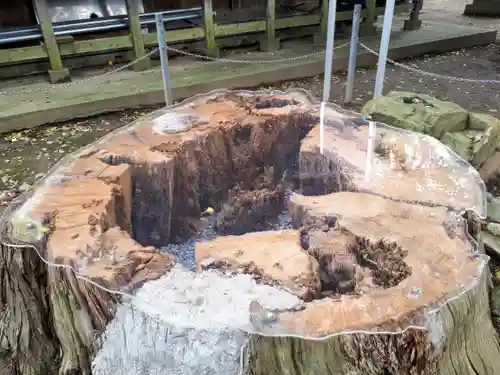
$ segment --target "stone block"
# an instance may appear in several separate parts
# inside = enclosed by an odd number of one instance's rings
[[[363,115],[371,118],[376,121],[384,122],[393,126],[426,134],[439,138],[446,132],[458,132],[466,129],[469,115],[467,111],[456,104],[451,102],[442,101],[425,94],[392,91],[385,96],[374,99],[365,104],[362,110]]]
[[[494,178],[497,173],[500,169],[500,151],[496,151],[490,158],[486,160],[479,170],[479,173],[483,181],[487,182],[493,178]]]
[[[485,248],[486,252],[497,257],[500,257],[500,239],[492,234],[488,232],[484,231],[481,232],[481,237],[484,243]]]
[[[476,132],[473,140],[472,157],[472,161],[473,165],[478,166],[482,165],[487,160],[495,154],[495,150],[500,142],[500,120],[492,116],[478,113],[470,113],[469,118],[469,123],[468,128]]]
[[[489,221],[496,222],[500,223],[500,200],[499,200],[488,193],[487,196],[487,216]]]
[[[473,140],[468,136],[467,136],[466,132],[455,132],[453,133],[445,132],[441,138],[441,142],[442,142],[449,147],[463,159],[469,162],[472,156],[472,152]]]

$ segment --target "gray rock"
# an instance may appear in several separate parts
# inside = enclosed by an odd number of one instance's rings
[[[471,161],[472,157],[473,140],[468,136],[466,132],[455,132],[453,133],[445,132],[441,138],[441,142],[442,142],[449,147],[458,155],[463,159],[467,161]]]
[[[495,236],[500,237],[500,225],[499,223],[495,223],[491,222],[492,223],[488,223],[487,227],[487,231],[494,235]]]
[[[0,201],[5,202],[9,202],[14,199],[17,195],[15,191],[13,190],[2,190],[4,191],[0,191]]]
[[[495,177],[500,169],[500,151],[497,151],[489,158],[485,161],[479,170],[479,173],[481,177],[486,183],[488,182]]]
[[[500,141],[500,120],[492,116],[475,113],[470,113],[469,118],[469,129],[471,129],[479,132],[476,141],[473,146],[473,157],[472,164],[478,167],[495,154],[495,150]]]
[[[482,230],[481,235],[480,235],[485,247],[486,252],[492,256],[494,256],[500,258],[500,238],[499,238],[488,232]]]
[[[496,222],[500,223],[500,200],[494,197],[490,194],[488,192],[487,197],[487,216],[489,221]]]
[[[22,184],[21,185],[18,190],[22,193],[23,193],[31,189],[32,186],[29,184],[25,182]]]
[[[496,286],[493,290],[491,294],[491,304],[492,314],[498,317],[500,317],[500,286]]]
[[[431,135],[439,139],[446,132],[450,133],[464,131],[467,126],[469,115],[467,111],[456,104],[451,102],[441,101],[428,95],[417,93],[391,91],[387,95],[371,100],[362,108],[362,112],[365,117],[369,117],[376,121],[384,122],[390,125]]]

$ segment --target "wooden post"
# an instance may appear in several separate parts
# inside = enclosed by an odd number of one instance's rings
[[[322,44],[326,43],[326,40],[328,28],[328,16],[329,4],[329,0],[322,0],[321,3],[321,15],[320,24],[318,32],[314,35],[314,43],[317,44]]]
[[[49,77],[51,83],[58,83],[70,81],[70,73],[68,69],[63,67],[63,64],[53,27],[51,18],[48,9],[47,0],[34,0],[34,9],[38,18],[41,30],[43,35],[44,45],[50,62]]]
[[[203,18],[205,38],[205,55],[212,57],[219,57],[220,53],[219,49],[217,46],[215,38],[215,23],[214,19],[215,17],[215,13],[213,10],[212,0],[204,0],[204,4],[203,8],[204,10],[203,14]]]
[[[138,0],[126,0],[126,4],[129,23],[130,34],[132,39],[134,52],[134,58],[138,59],[145,56],[146,52],[145,51],[144,43],[142,35],[139,14],[139,4]],[[133,65],[133,71],[142,71],[150,68],[151,63],[149,58],[144,58]]]
[[[267,0],[266,23],[266,28],[265,35],[263,40],[261,40],[260,47],[261,51],[266,52],[276,52],[279,48],[279,39],[276,38],[276,31],[275,27],[276,15],[276,4],[275,0]]]
[[[422,22],[419,18],[419,15],[421,10],[423,6],[423,0],[414,0],[413,4],[413,8],[410,14],[409,20],[405,20],[403,29],[408,31],[415,30],[419,30],[421,27]]]
[[[360,36],[365,36],[376,35],[376,27],[375,25],[377,17],[376,14],[376,0],[367,0],[367,6],[366,13],[367,15],[360,29]]]

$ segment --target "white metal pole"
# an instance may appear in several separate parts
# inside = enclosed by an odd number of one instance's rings
[[[330,97],[331,83],[333,60],[334,48],[334,39],[336,15],[337,0],[329,0],[328,22],[328,28],[326,45],[325,60],[324,84],[323,93],[323,101],[328,102]],[[327,2],[328,0],[322,0]]]
[[[356,69],[356,64],[358,45],[358,39],[362,8],[360,4],[355,5],[353,13],[353,21],[351,34],[350,47],[350,51],[348,67],[348,71],[345,96],[344,103],[351,103],[353,94],[354,81]]]
[[[328,28],[326,45],[325,60],[324,82],[323,93],[323,97],[320,114],[320,151],[323,155],[324,137],[324,103],[329,101],[331,88],[331,83],[334,48],[334,39],[336,16],[336,12],[337,0],[329,0],[328,22]],[[328,0],[322,0],[327,2]]]
[[[379,53],[378,63],[375,86],[374,93],[374,99],[382,95],[384,81],[385,75],[385,71],[391,32],[394,12],[395,4],[395,0],[386,0],[386,6],[384,16],[384,21]]]
[[[371,177],[372,163],[373,163],[374,143],[376,130],[376,126],[375,122],[371,121],[369,123],[368,139],[367,146],[367,151],[365,163],[365,182],[369,182]]]
[[[165,99],[166,106],[170,106],[172,103],[172,96],[170,76],[169,72],[168,63],[168,54],[166,46],[165,35],[164,18],[162,13],[156,13],[155,16],[157,35],[159,48],[159,52],[161,64],[161,68]]]

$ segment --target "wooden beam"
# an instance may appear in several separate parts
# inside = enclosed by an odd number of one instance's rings
[[[413,4],[412,5],[413,7],[408,20],[405,20],[403,29],[408,31],[419,30],[421,27],[422,22],[419,18],[420,12],[422,10],[423,4],[423,0],[414,0]]]
[[[314,43],[317,44],[325,44],[326,42],[328,27],[329,0],[321,0],[320,23],[318,32],[314,36]]]
[[[83,40],[59,44],[60,55],[65,58],[88,55],[131,50],[134,46],[129,35],[104,38]],[[9,66],[40,61],[49,58],[46,50],[42,45],[7,49],[0,49],[0,66]],[[266,20],[244,22],[220,25],[214,25],[215,38],[231,37],[241,35],[264,32],[266,28]],[[316,26],[320,24],[320,14],[307,15],[277,18],[275,24],[275,30],[292,29],[297,27]],[[170,44],[191,42],[204,39],[205,32],[203,27],[197,27],[166,31],[166,41]],[[143,41],[146,48],[158,46],[156,33],[149,33],[142,36]],[[337,12],[337,22],[352,19],[352,11]],[[396,13],[408,12],[411,8],[411,4],[396,5]],[[376,14],[384,14],[384,7],[376,8]],[[362,13],[362,17],[368,16],[365,8]]]
[[[276,4],[275,0],[267,0],[266,15],[266,23],[265,34],[263,39],[260,44],[261,51],[268,52],[276,52],[279,48],[279,41],[276,37]]]
[[[54,83],[66,82],[70,80],[70,73],[68,69],[64,68],[58,44],[55,35],[50,14],[49,15],[47,0],[34,0],[34,9],[38,18],[43,37],[44,42],[43,46],[49,59],[51,69],[49,71],[49,77],[51,82]]]
[[[215,38],[215,20],[214,22],[215,14],[213,8],[212,0],[204,0],[203,11],[204,36],[205,38],[205,55],[212,57],[219,57],[220,53],[219,49],[217,46]]]
[[[142,71],[150,68],[151,64],[150,59],[143,57],[146,55],[142,32],[141,33],[141,28],[139,14],[139,0],[126,0],[127,11],[129,22],[130,36],[132,40],[134,55],[135,60],[140,59],[133,66],[133,70],[138,71]]]
[[[365,36],[376,35],[376,26],[375,24],[377,19],[377,15],[376,0],[367,0],[366,16],[359,31],[359,36]],[[382,9],[386,9],[383,6]]]

